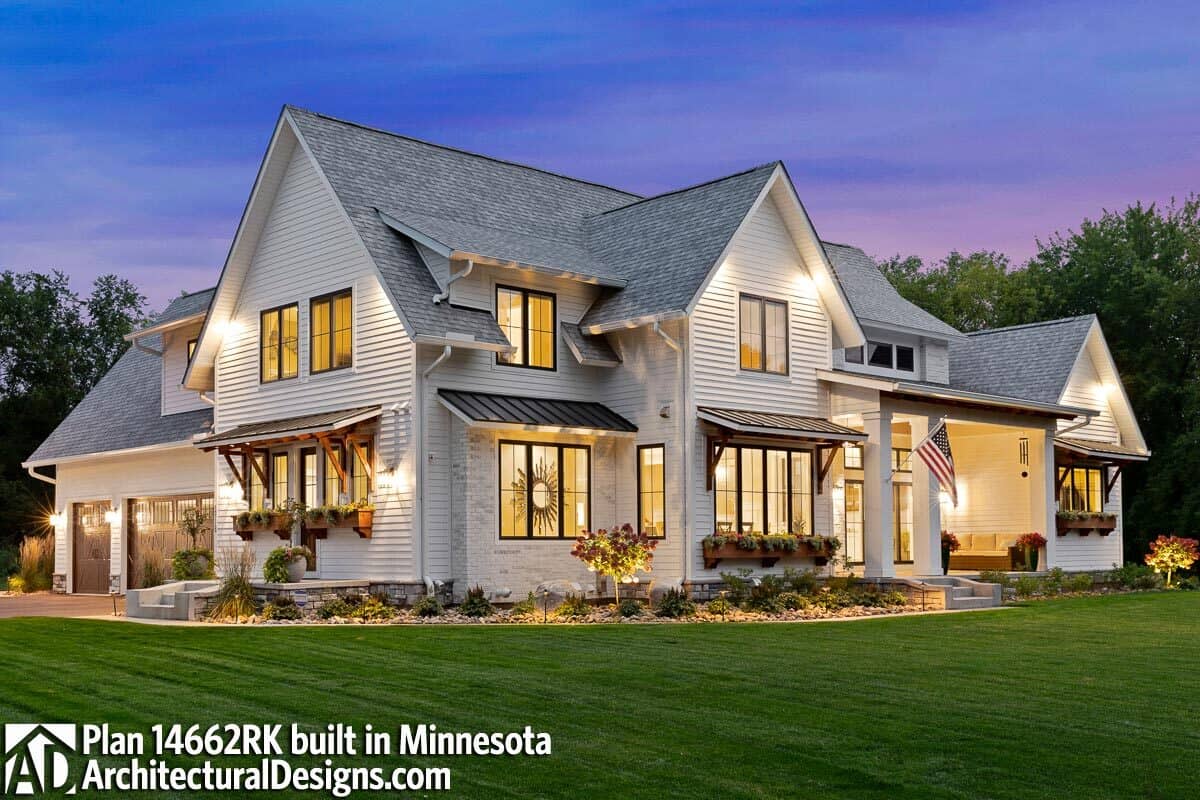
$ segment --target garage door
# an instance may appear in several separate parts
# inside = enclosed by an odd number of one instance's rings
[[[111,508],[108,501],[99,502],[77,503],[73,505],[73,591],[77,593],[107,594],[109,590],[110,560],[110,526],[104,516]]]
[[[204,512],[207,522],[196,543],[196,547],[212,550],[213,542],[211,523],[213,511],[213,497],[210,493],[189,495],[135,498],[128,501],[127,517],[129,529],[128,564],[129,588],[143,588],[171,580],[171,557],[178,550],[192,548],[192,543],[180,524],[184,510],[198,508]]]

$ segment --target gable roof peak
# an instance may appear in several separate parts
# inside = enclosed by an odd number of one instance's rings
[[[660,200],[752,174],[767,169],[773,170],[783,163],[778,160],[758,165],[732,173],[654,195],[642,197],[635,201],[625,205],[606,210],[593,217],[600,217],[611,215]]]

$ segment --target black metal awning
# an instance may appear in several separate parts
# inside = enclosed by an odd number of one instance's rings
[[[242,425],[193,441],[196,447],[207,450],[230,446],[242,446],[281,442],[305,438],[316,438],[322,435],[337,432],[379,416],[381,412],[380,406],[369,406],[293,417]]]
[[[1112,443],[1080,439],[1069,437],[1056,437],[1054,441],[1056,449],[1061,453],[1077,458],[1092,459],[1103,462],[1116,464],[1132,462],[1140,462],[1148,460],[1150,453],[1142,450],[1126,447]]]
[[[802,439],[820,442],[854,442],[867,440],[867,434],[832,422],[822,418],[775,413],[701,407],[696,410],[700,419],[728,432],[745,435]]]
[[[492,427],[514,427],[586,432],[636,433],[637,426],[598,402],[563,400],[438,389],[439,400],[453,413],[469,425]]]

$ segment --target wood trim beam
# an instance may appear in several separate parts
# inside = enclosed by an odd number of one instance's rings
[[[317,436],[318,440],[327,456],[327,463],[332,463],[338,476],[342,492],[348,493],[349,487],[348,476],[330,441],[332,437],[328,436]]]
[[[1111,493],[1120,477],[1122,472],[1122,465],[1107,466],[1104,468],[1105,476],[1104,501],[1106,505],[1109,502]]]
[[[712,491],[714,487],[715,470],[720,461],[724,450],[728,442],[728,435],[723,435],[719,437],[707,437],[706,441],[708,446],[707,466],[706,471],[706,490]]]
[[[269,491],[270,483],[263,467],[254,457],[254,449],[251,447],[246,447],[243,451],[244,457],[262,482],[265,492]]]
[[[241,487],[242,485],[244,492],[246,488],[246,480],[241,471],[236,464],[229,449],[223,449],[220,451],[224,458],[234,478]]]
[[[837,453],[844,448],[838,446],[833,446],[829,447],[818,447],[816,451],[818,462],[818,470],[816,486],[816,490],[817,494],[823,494],[823,485],[836,457]],[[822,453],[828,450],[828,455],[822,458]]]
[[[366,469],[369,481],[374,482],[374,476],[373,465],[367,455],[363,447],[359,437],[348,437],[348,441]]]
[[[1071,473],[1071,469],[1068,467],[1061,467],[1056,464],[1054,468],[1057,470],[1062,470],[1056,477],[1056,481],[1055,486],[1057,495],[1060,492],[1066,479]]]

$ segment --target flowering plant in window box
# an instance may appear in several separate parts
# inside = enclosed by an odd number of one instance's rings
[[[246,511],[233,516],[233,525],[235,533],[240,537],[246,540],[250,540],[255,532],[273,532],[281,538],[286,539],[290,537],[296,518],[290,509],[278,510],[260,508]]]
[[[1058,536],[1063,536],[1070,532],[1075,532],[1082,536],[1086,536],[1093,530],[1097,531],[1100,535],[1105,536],[1115,529],[1117,516],[1113,513],[1103,512],[1077,511],[1068,510],[1056,512],[1056,531]]]
[[[354,530],[362,538],[371,538],[373,523],[374,506],[366,501],[350,504],[317,506],[304,509],[304,529],[322,538],[330,528],[346,528]]]
[[[826,564],[838,546],[837,540],[829,537],[789,533],[783,534],[767,534],[752,532],[718,532],[705,537],[701,542],[704,553],[705,567],[709,569],[714,568],[723,559],[742,559],[750,557],[761,557],[764,566],[771,566],[783,555],[813,557],[818,567]]]

